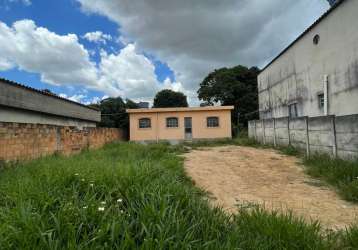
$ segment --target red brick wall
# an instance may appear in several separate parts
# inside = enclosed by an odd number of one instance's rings
[[[98,148],[107,143],[124,139],[121,129],[111,128],[87,128],[83,130],[79,130],[73,127],[62,127],[49,125],[31,124],[8,123],[0,122],[0,161],[29,160],[56,153],[60,153],[66,155],[70,155],[79,152],[83,149],[89,148],[92,149]]]

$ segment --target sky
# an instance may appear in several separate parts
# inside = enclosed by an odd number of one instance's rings
[[[239,65],[263,67],[287,46],[330,7],[326,0],[151,0],[0,0],[0,77],[15,81],[39,89],[48,89],[63,97],[86,104],[96,103],[105,98],[118,96],[136,101],[152,101],[155,93],[163,89],[170,89],[186,93],[191,106],[198,106],[197,92],[199,85],[206,75],[215,69]]]

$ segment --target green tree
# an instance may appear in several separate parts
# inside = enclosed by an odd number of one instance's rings
[[[240,123],[246,126],[248,120],[256,119],[258,115],[257,111],[258,107],[257,77],[260,71],[257,67],[248,68],[240,65],[232,68],[223,68],[216,70],[208,75],[202,82],[198,91],[198,98],[210,104],[219,103],[222,105],[233,105],[235,109],[232,115],[233,121],[235,124],[238,117],[238,113],[240,113]]]
[[[103,100],[98,104],[92,104],[88,106],[99,109],[101,112],[101,121],[99,126],[104,127],[117,128],[121,128],[128,136],[129,126],[129,117],[127,113],[126,114],[126,109],[133,109],[138,108],[136,103],[128,99],[125,102],[121,97],[109,98]]]
[[[154,102],[153,107],[156,108],[160,108],[179,107],[188,107],[187,97],[182,93],[181,92],[177,92],[167,89],[166,89],[157,93],[154,99]]]

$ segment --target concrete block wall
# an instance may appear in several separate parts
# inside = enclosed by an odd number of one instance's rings
[[[120,129],[112,128],[86,128],[82,130],[79,130],[74,127],[65,127],[49,125],[14,123],[8,123],[0,122],[0,161],[30,160],[56,153],[67,155],[77,153],[84,149],[88,148],[92,149],[100,147],[107,143],[120,140],[124,140],[122,131]]]
[[[300,149],[306,149],[307,139],[307,128],[306,121],[307,117],[302,117],[298,118],[290,119],[288,124],[289,128],[289,137],[290,143],[291,145]]]
[[[340,119],[335,119],[336,140],[337,150],[337,154],[346,158],[354,157],[358,155],[358,115],[352,115],[348,116],[342,116],[338,118]]]
[[[249,138],[255,138],[256,134],[255,136],[255,120],[251,120],[253,121],[249,121],[248,124],[248,134]]]
[[[349,116],[336,116],[306,117],[302,117],[291,119],[287,117],[275,119],[259,120],[249,122],[249,138],[255,138],[259,143],[271,144],[275,146],[286,146],[290,145],[299,149],[305,150],[307,155],[315,153],[323,153],[335,157],[346,159],[358,158],[358,115],[351,115]]]
[[[261,143],[265,143],[264,140],[264,133],[263,122],[261,121],[257,121],[255,122],[256,130],[255,128],[256,134],[256,135],[255,139],[259,142]]]
[[[277,145],[281,146],[288,145],[289,145],[289,139],[290,141],[289,135],[288,124],[288,118],[286,117],[281,118],[275,119],[275,125],[276,141]]]
[[[274,119],[267,119],[264,124],[265,132],[265,144],[275,144],[274,125]]]
[[[336,154],[334,151],[334,133],[333,122],[334,116],[323,116],[321,117],[315,117],[309,118],[308,128],[309,132],[310,150],[313,153],[317,153]]]

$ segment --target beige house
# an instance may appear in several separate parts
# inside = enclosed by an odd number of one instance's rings
[[[164,108],[142,109],[128,109],[130,121],[130,141],[151,142],[156,142],[164,140],[175,142],[186,140],[217,139],[232,137],[231,124],[231,111],[235,108],[232,106],[227,106],[211,107],[185,108]]]

